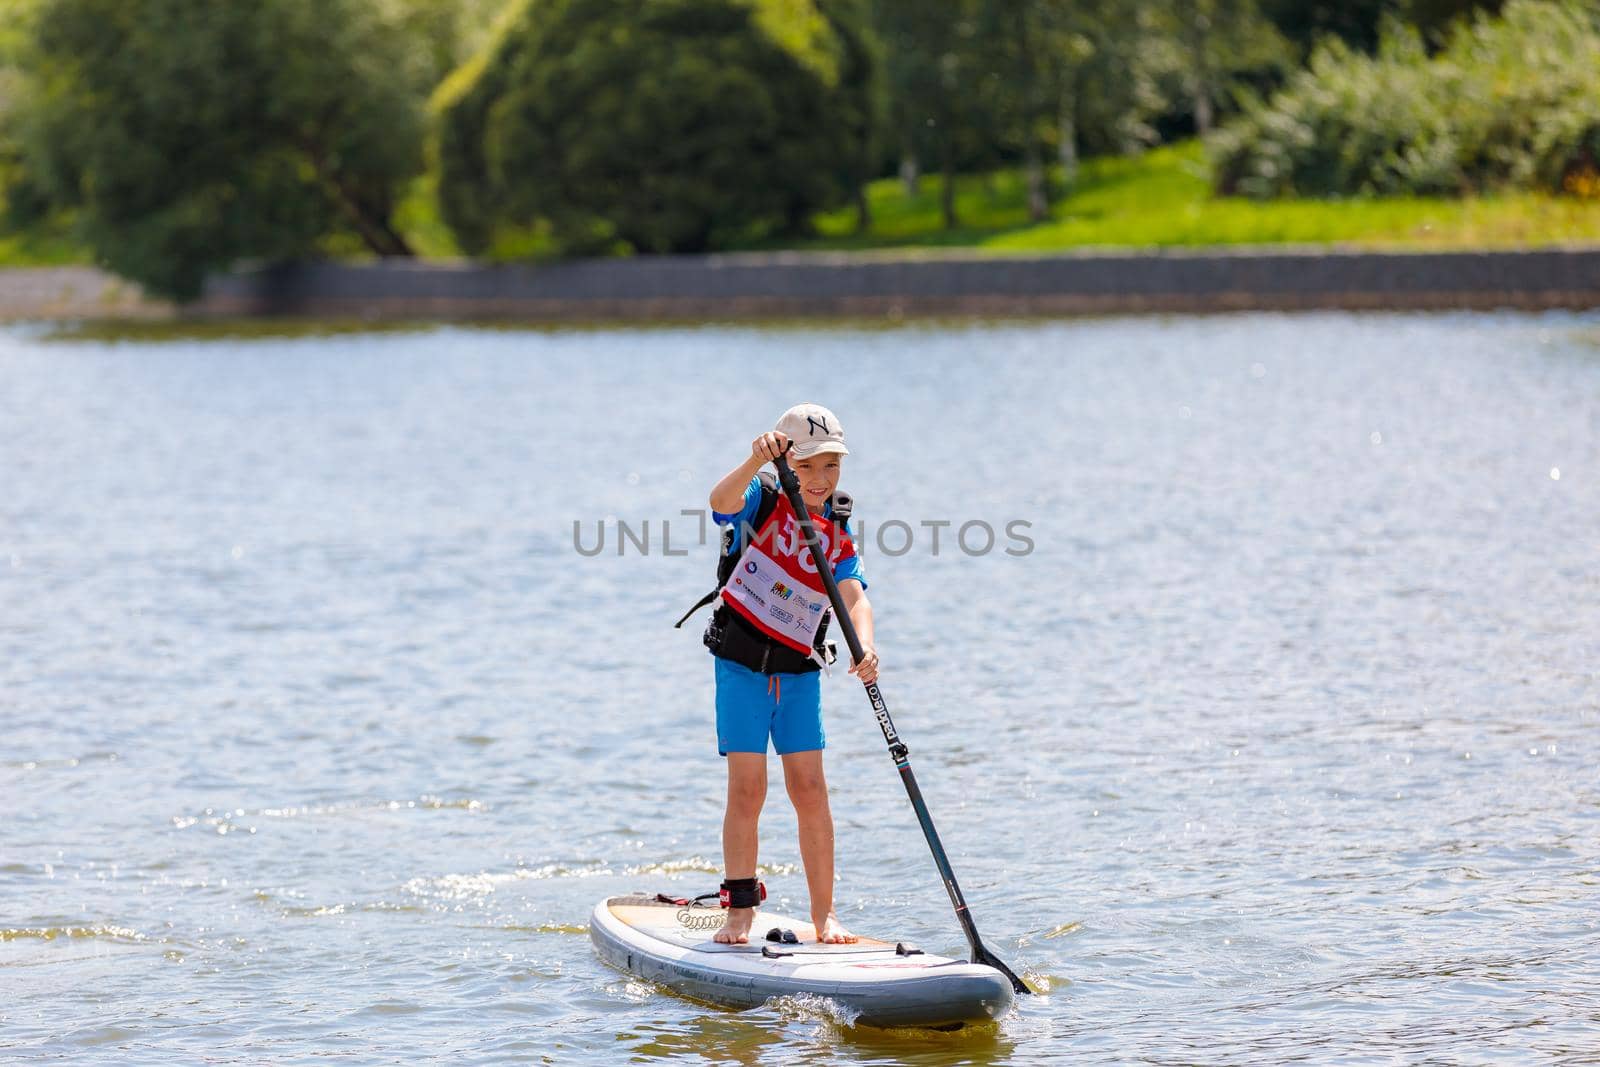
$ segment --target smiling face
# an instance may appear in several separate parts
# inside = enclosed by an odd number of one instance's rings
[[[821,452],[805,458],[796,460],[791,464],[800,484],[803,498],[809,511],[819,513],[837,485],[840,476],[842,456],[836,452]]]

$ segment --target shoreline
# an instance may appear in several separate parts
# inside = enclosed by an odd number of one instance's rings
[[[788,318],[912,318],[954,316],[1074,315],[1337,310],[1582,310],[1600,308],[1600,245],[1519,250],[1426,251],[1254,246],[1232,248],[1084,251],[1043,255],[996,255],[963,250],[900,252],[783,252],[577,260],[535,265],[489,265],[432,261],[313,263],[234,272],[211,279],[201,299],[185,308],[146,298],[136,286],[90,267],[0,268],[0,321],[184,322],[264,318],[337,318],[371,321],[632,322]]]

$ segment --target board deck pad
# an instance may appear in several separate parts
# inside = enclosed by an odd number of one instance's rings
[[[757,910],[747,944],[719,944],[713,939],[728,914],[722,907],[669,903],[643,893],[599,901],[589,924],[596,948],[609,963],[695,998],[736,1007],[751,1007],[777,995],[807,993],[830,997],[858,1014],[857,1022],[869,1025],[943,1025],[991,1021],[1012,1005],[1010,981],[993,968],[923,952],[911,944],[861,936],[855,943],[818,944],[812,923],[763,908]],[[772,928],[793,930],[799,943],[770,942],[764,935]]]
[[[894,951],[896,944],[862,936],[854,943],[824,945],[817,942],[813,924],[764,909],[757,909],[748,944],[722,944],[713,940],[726,918],[726,911],[719,907],[667,906],[652,900],[643,904],[612,904],[612,913],[623,923],[663,940],[701,951],[760,951],[763,944],[778,950],[801,949],[835,954],[839,950]],[[786,945],[765,941],[766,932],[773,927],[792,930],[800,940],[800,945]],[[686,924],[677,916],[686,910],[692,919],[705,921]]]

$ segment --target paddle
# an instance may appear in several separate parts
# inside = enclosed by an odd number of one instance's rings
[[[908,749],[898,736],[877,683],[864,683],[877,720],[929,846],[943,882],[971,947],[972,962],[993,967],[1006,976],[1017,993],[1033,993],[1008,966],[983,945],[909,764]],[[798,518],[800,528],[828,595],[836,621],[843,633],[854,664],[863,658],[863,648],[844,604],[830,565],[822,549],[800,490],[799,482],[783,454],[774,460],[782,488]]]

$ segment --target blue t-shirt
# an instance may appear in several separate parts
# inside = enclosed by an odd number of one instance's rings
[[[712,513],[713,521],[719,525],[733,525],[734,535],[728,555],[736,555],[742,551],[742,538],[745,527],[753,524],[759,507],[761,488],[760,476],[754,476],[745,491],[741,510],[733,514]],[[851,556],[834,564],[833,571],[836,582],[851,578],[860,582],[864,591],[868,587],[861,568],[859,551]],[[831,518],[831,501],[824,504],[823,518]],[[851,533],[847,520],[842,524],[846,534]]]

